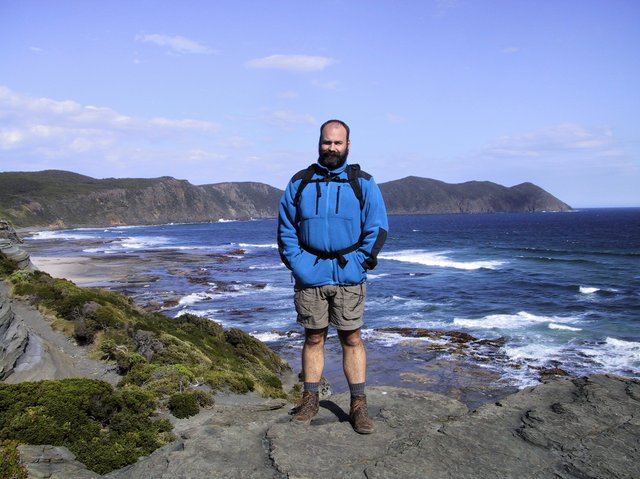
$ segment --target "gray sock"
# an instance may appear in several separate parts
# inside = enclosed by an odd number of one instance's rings
[[[364,383],[353,384],[349,384],[350,393],[352,397],[359,396],[364,396],[365,394],[365,383],[363,382]]]
[[[315,393],[319,393],[319,390],[320,382],[306,382],[305,380],[304,385],[304,391]]]

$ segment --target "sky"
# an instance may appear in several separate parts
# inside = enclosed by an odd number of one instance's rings
[[[67,170],[96,178],[172,176],[198,185],[230,181],[257,181],[283,189],[293,174],[317,160],[319,127],[326,119],[339,118],[351,126],[350,162],[358,163],[380,183],[415,176],[455,183],[477,180],[513,186],[527,181],[534,183],[576,208],[640,206],[640,0],[326,0],[320,3],[303,0],[135,0],[0,0],[0,171]]]

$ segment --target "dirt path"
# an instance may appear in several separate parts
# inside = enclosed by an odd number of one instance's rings
[[[89,358],[85,349],[75,344],[63,334],[53,330],[49,323],[35,307],[23,301],[12,298],[10,302],[15,315],[14,321],[22,321],[29,334],[29,339],[26,349],[18,361],[13,373],[4,381],[8,383],[16,383],[27,381],[80,377],[104,380],[115,385],[120,378],[109,364]],[[0,296],[5,297],[9,296],[8,286],[0,280]]]

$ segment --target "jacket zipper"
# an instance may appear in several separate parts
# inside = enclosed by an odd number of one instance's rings
[[[319,182],[316,182],[316,216],[318,216],[319,212],[319,204],[320,198],[322,195],[320,184]]]
[[[338,185],[336,200],[336,204],[335,213],[336,215],[339,214],[339,207],[340,199],[341,185]]]

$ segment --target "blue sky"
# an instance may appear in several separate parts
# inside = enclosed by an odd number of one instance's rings
[[[509,187],[530,180],[575,207],[640,205],[640,2],[633,0],[526,0],[321,1],[128,1],[0,0],[0,171],[68,170],[98,178],[171,176],[199,184],[227,181],[260,181],[283,189],[291,175],[317,159],[318,126],[328,118],[343,118],[352,128],[350,161],[358,163],[380,183],[413,175],[454,183],[486,179]]]

